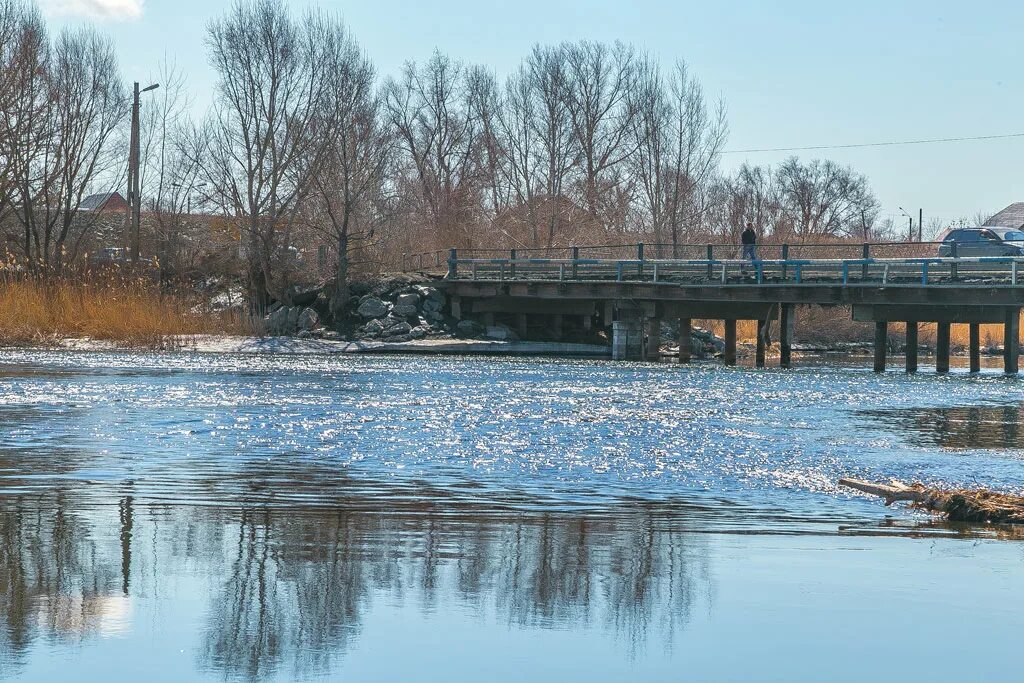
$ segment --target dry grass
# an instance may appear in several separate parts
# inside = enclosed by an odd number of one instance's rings
[[[795,325],[795,338],[800,341],[818,343],[857,342],[873,342],[874,328],[873,324],[852,321],[849,308],[798,307]],[[980,340],[984,347],[1003,344],[1003,326],[998,324],[980,325]],[[953,324],[950,333],[951,344],[955,347],[966,347],[969,342],[969,325]],[[739,341],[752,342],[756,340],[757,326],[756,321],[737,321],[737,336]],[[919,343],[934,345],[936,338],[936,324],[919,324]],[[724,323],[719,320],[694,321],[694,324],[710,330],[720,336],[724,334]],[[893,323],[888,327],[892,338],[902,338],[905,334],[905,324]],[[778,339],[778,322],[773,320],[772,339]]]
[[[0,343],[12,345],[52,343],[60,339],[85,338],[108,341],[128,346],[167,347],[171,338],[180,335],[246,333],[244,321],[226,314],[205,313],[186,297],[172,295],[162,292],[156,283],[144,280],[115,280],[86,282],[22,280],[18,281],[0,281]]]

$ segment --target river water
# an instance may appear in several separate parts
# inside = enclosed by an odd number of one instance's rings
[[[819,681],[924,675],[929,681],[1011,678],[1020,667],[1011,644],[1024,625],[1024,547],[1010,530],[949,527],[835,488],[840,476],[1024,489],[1023,381],[993,373],[878,377],[859,367],[804,367],[789,371],[559,360],[3,351],[0,357],[0,680],[85,680],[578,680]]]

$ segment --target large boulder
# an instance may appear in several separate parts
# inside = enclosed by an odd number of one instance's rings
[[[384,323],[378,319],[371,320],[359,330],[365,335],[369,337],[377,337],[384,333],[385,329]]]
[[[396,306],[411,306],[415,307],[419,304],[420,298],[418,294],[414,293],[404,293],[398,295],[395,301]]]
[[[290,309],[286,307],[280,307],[273,311],[264,320],[264,327],[267,334],[271,336],[285,336],[293,333],[295,328],[290,325]]]
[[[376,297],[368,296],[361,300],[357,310],[357,313],[364,318],[377,318],[382,317],[388,313],[388,305],[380,299]]]
[[[320,325],[320,317],[314,309],[310,308],[305,308],[300,314],[297,320],[297,326],[300,331],[311,331],[317,329]]]
[[[407,335],[414,328],[407,322],[401,322],[386,328],[384,333],[386,337],[389,337],[399,335]]]

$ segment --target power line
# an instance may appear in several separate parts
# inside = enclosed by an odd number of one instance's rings
[[[728,150],[721,153],[726,154],[805,151],[862,148],[892,146],[928,144],[952,142],[993,140],[1024,137],[1024,133],[1011,133],[1013,134],[926,139],[851,144],[796,147],[752,149]]]

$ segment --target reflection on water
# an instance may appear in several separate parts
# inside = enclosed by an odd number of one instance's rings
[[[353,512],[341,509],[209,508],[173,506],[139,507],[128,496],[115,505],[81,512],[73,494],[5,500],[0,515],[0,610],[6,627],[0,630],[0,665],[17,664],[38,640],[77,643],[125,632],[132,621],[153,619],[148,599],[172,593],[183,575],[200,576],[203,619],[199,644],[194,654],[196,667],[247,679],[327,674],[360,633],[365,614],[380,600],[398,600],[428,611],[448,603],[519,629],[604,629],[634,655],[645,651],[651,638],[664,647],[683,629],[694,606],[707,603],[709,593],[706,539],[688,533],[685,520],[639,505],[589,517],[560,514],[500,515]]]
[[[859,654],[877,652],[888,674],[960,681],[1002,677],[1016,666],[1012,648],[993,634],[1016,634],[1024,624],[1009,596],[1024,592],[1019,544],[991,545],[974,531],[920,525],[917,515],[835,489],[842,475],[966,485],[983,473],[988,485],[1021,488],[1018,433],[1024,383],[1000,376],[929,378],[832,368],[805,368],[791,372],[537,360],[249,357],[127,353],[79,354],[18,351],[0,353],[0,676],[30,680],[152,680],[567,680],[748,680],[860,680],[878,674]],[[956,636],[972,656],[950,659],[948,624],[969,624],[981,612],[987,624]],[[883,616],[864,606],[886,605]]]
[[[868,410],[860,411],[860,415],[876,421],[895,431],[905,433],[915,442],[923,445],[954,449],[1009,449],[1018,450],[1024,448],[1024,434],[1021,429],[1024,422],[1024,404],[1009,405],[986,405],[959,407],[939,407]]]

